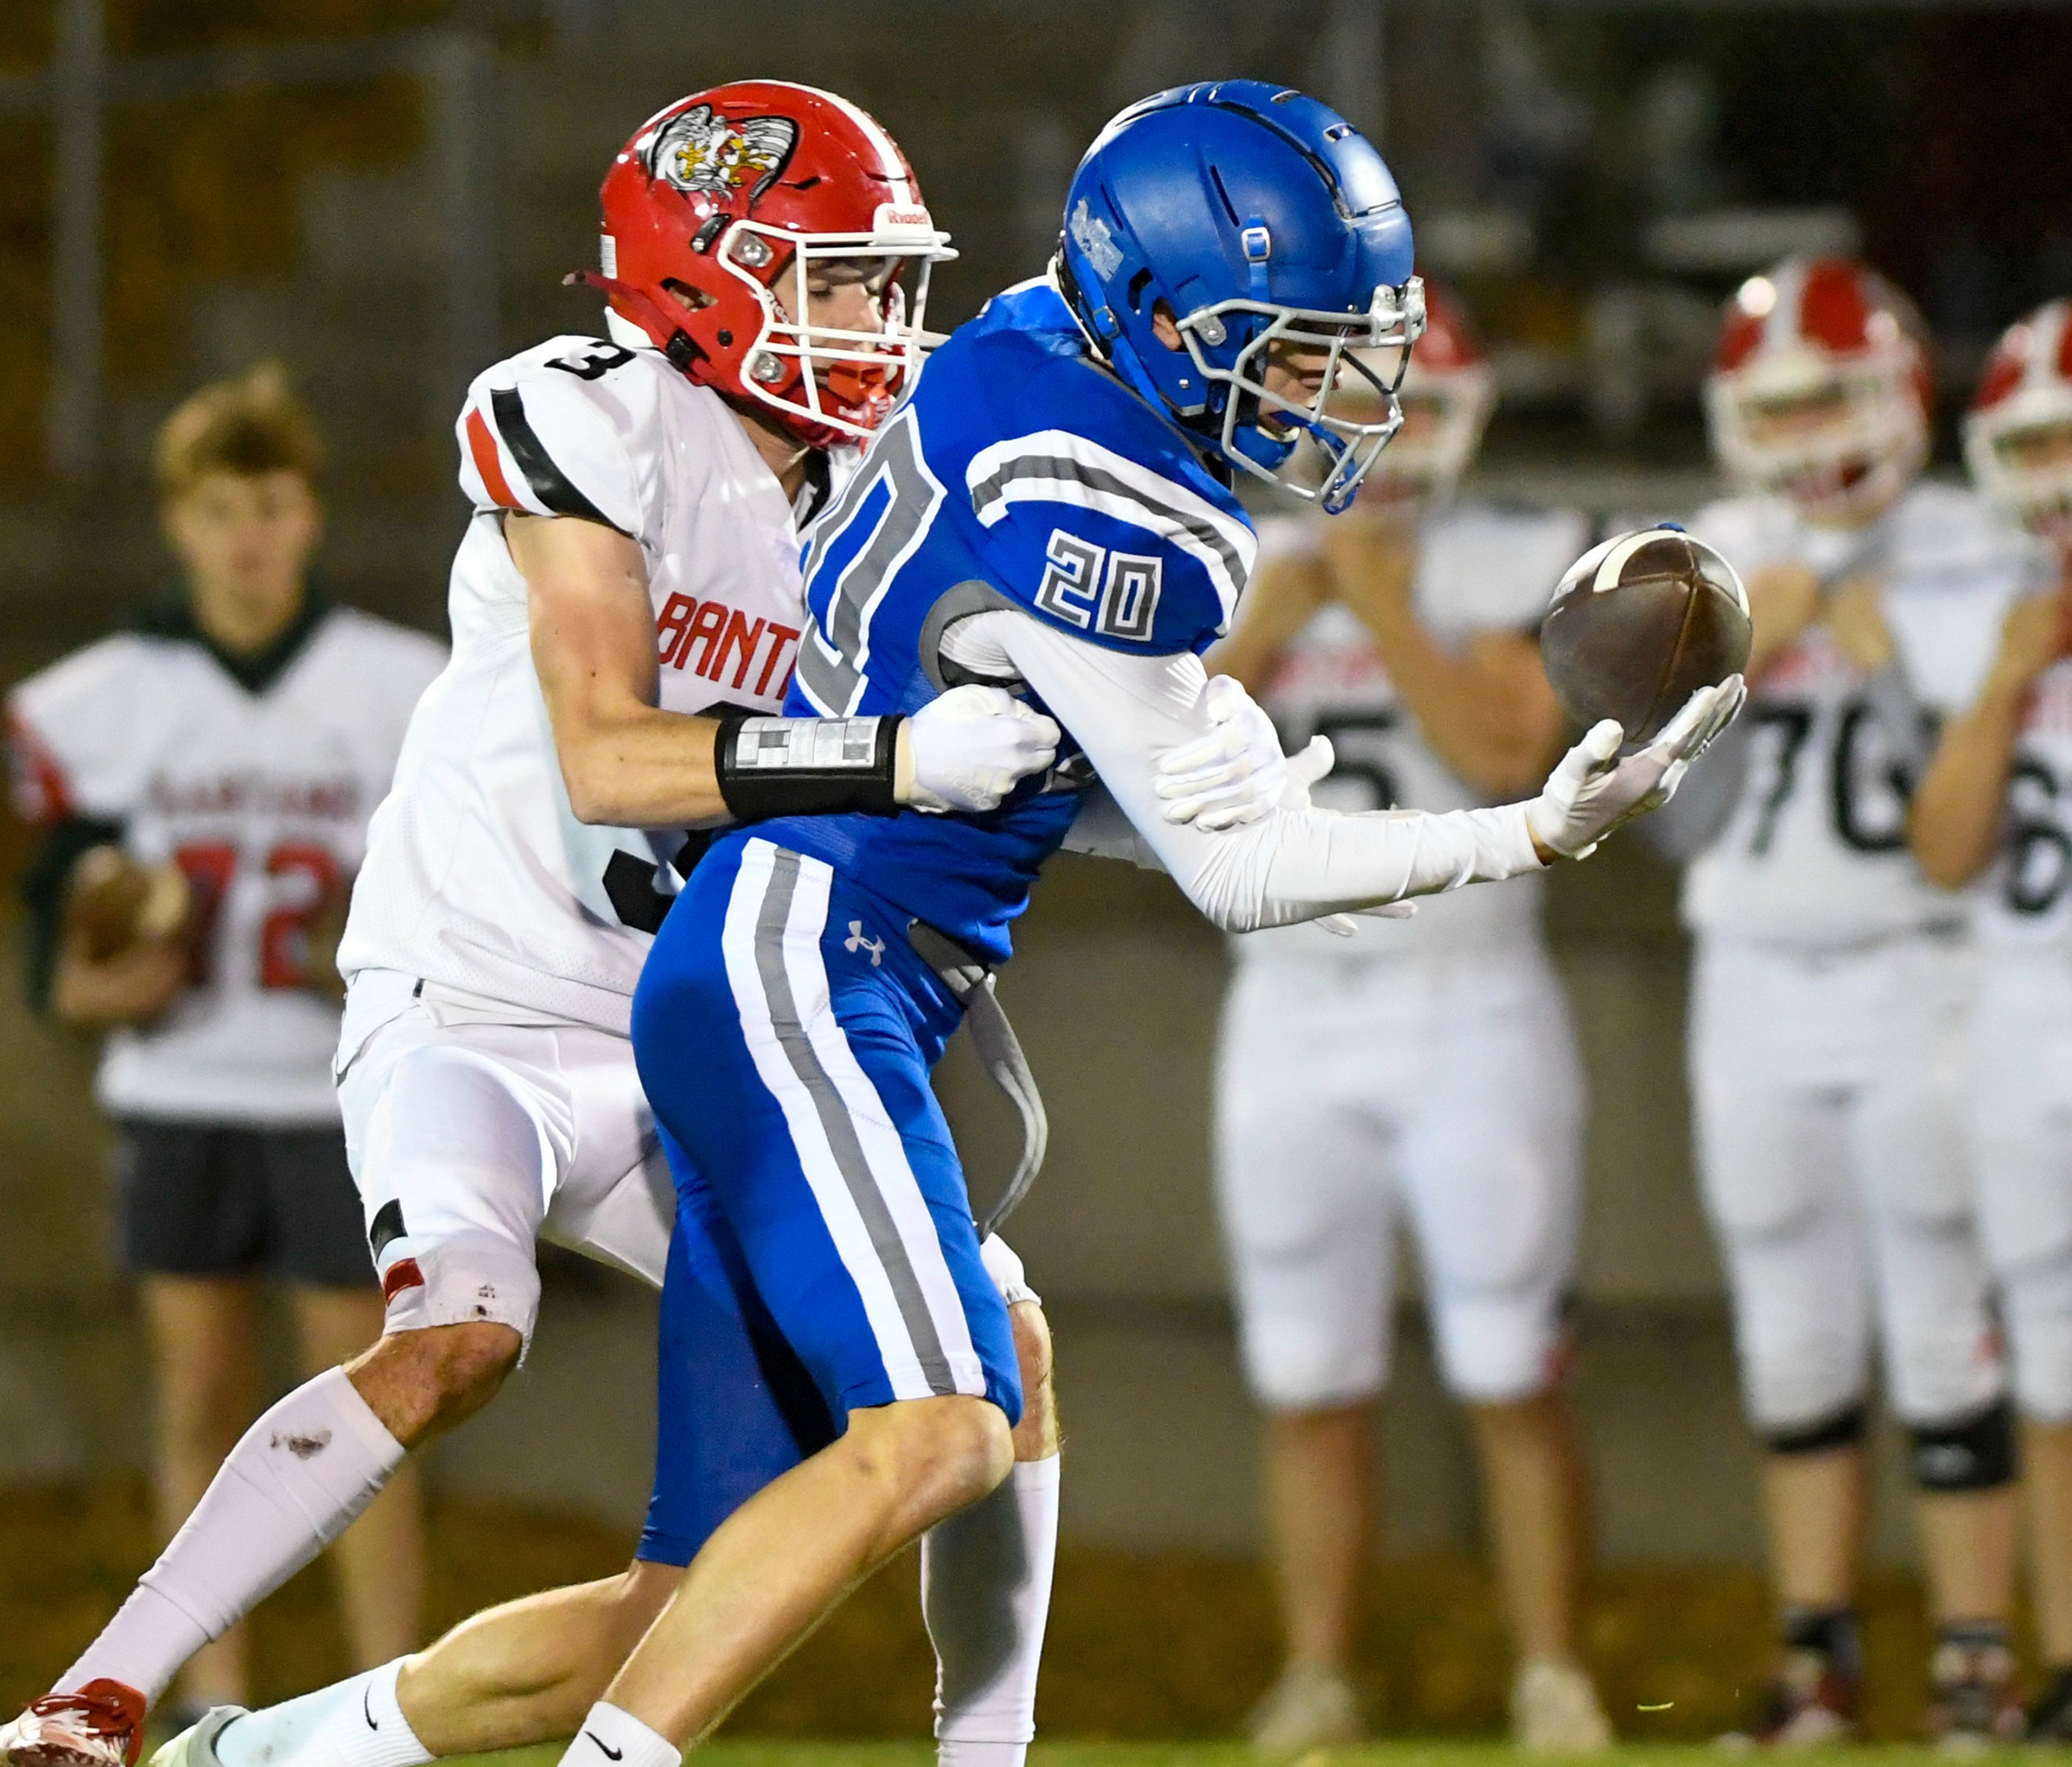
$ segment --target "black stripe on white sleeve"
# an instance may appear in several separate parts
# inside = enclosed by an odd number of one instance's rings
[[[553,514],[593,521],[623,532],[565,475],[548,453],[529,423],[519,390],[512,388],[493,389],[490,396],[496,425],[511,458],[524,474],[532,495]]]

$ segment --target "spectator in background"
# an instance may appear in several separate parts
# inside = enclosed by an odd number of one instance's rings
[[[409,713],[445,659],[434,640],[327,602],[306,576],[323,530],[317,436],[277,367],[265,366],[196,392],[162,426],[155,456],[164,532],[180,563],[184,585],[129,629],[68,656],[15,688],[7,700],[18,809],[43,835],[26,881],[35,1001],[65,1025],[107,1033],[96,1091],[116,1128],[120,1258],[139,1280],[158,1392],[154,1482],[159,1529],[169,1538],[257,1409],[258,1279],[287,1287],[305,1374],[338,1363],[379,1334],[382,1314],[330,1073],[343,990],[332,956],[371,811],[387,791]],[[422,1575],[417,1490],[400,1479],[337,1547],[346,1636],[362,1666],[389,1661],[417,1643]],[[249,1702],[246,1646],[240,1627],[195,1658],[183,1691],[194,1707]]]
[[[1269,1410],[1267,1506],[1289,1658],[1281,1680],[1252,1715],[1253,1740],[1269,1753],[1294,1753],[1356,1740],[1362,1719],[1347,1671],[1375,1522],[1371,1410],[1387,1379],[1398,1220],[1417,1238],[1442,1375],[1470,1417],[1519,1665],[1511,1697],[1514,1737],[1530,1749],[1600,1750],[1613,1736],[1577,1650],[1577,1609],[1589,1540],[1585,1475],[1565,1386],[1563,1306],[1577,1248],[1582,1091],[1567,1006],[1540,941],[1538,890],[1518,884],[1420,902],[1412,922],[1349,921],[1350,940],[1313,924],[1244,935],[1223,1017],[1217,1091],[1218,1190],[1252,1387]],[[1237,629],[1211,661],[1257,692],[1292,745],[1327,735],[1338,763],[1317,796],[1332,808],[1443,811],[1490,803],[1530,788],[1561,751],[1564,724],[1540,664],[1535,633],[1552,587],[1589,540],[1584,517],[1453,500],[1492,403],[1492,375],[1450,302],[1427,284],[1428,322],[1400,394],[1404,423],[1345,516],[1262,520],[1260,559]]]

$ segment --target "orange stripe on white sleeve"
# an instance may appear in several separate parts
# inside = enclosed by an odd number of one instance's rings
[[[502,470],[496,441],[479,408],[469,409],[464,423],[471,456],[489,496],[500,506],[516,511],[524,511],[525,506],[513,492]]]

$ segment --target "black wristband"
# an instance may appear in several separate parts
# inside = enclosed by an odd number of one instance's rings
[[[785,816],[853,812],[891,814],[901,808],[895,795],[898,716],[818,719],[730,714],[719,721],[715,744],[715,766],[721,796],[737,823]]]

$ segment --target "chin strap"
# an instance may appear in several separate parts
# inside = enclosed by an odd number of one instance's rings
[[[674,367],[695,381],[704,384],[701,369],[706,359],[705,353],[682,328],[680,322],[643,290],[594,271],[582,270],[569,273],[562,278],[564,286],[586,286],[598,291],[625,310],[623,314],[647,331],[651,339],[668,338],[659,346]]]

